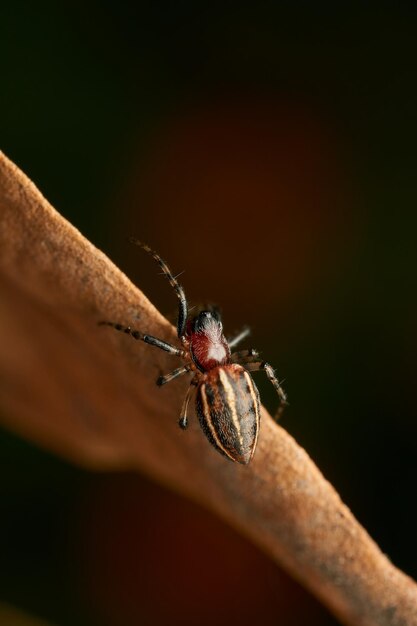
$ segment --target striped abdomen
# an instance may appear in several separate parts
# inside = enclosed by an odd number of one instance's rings
[[[244,464],[249,464],[255,450],[258,435],[260,414],[259,403],[259,393],[249,373],[237,363],[214,368],[206,372],[203,382],[199,385],[197,393],[197,411],[202,428],[210,442],[216,449],[234,461]]]

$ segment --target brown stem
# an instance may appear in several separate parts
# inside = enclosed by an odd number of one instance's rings
[[[0,154],[0,411],[6,426],[71,460],[95,468],[136,468],[212,509],[251,538],[315,594],[346,624],[372,626],[417,625],[417,588],[414,582],[390,563],[348,509],[302,448],[263,411],[261,431],[256,455],[248,468],[225,460],[209,446],[194,418],[185,433],[178,428],[177,419],[188,382],[181,380],[165,388],[155,388],[157,375],[178,365],[175,358],[96,324],[101,319],[120,321],[175,343],[174,329],[115,266],[49,205],[32,183],[5,156]]]

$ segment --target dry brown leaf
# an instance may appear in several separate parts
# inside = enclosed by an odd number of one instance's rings
[[[175,341],[174,329],[135,286],[101,253],[53,209],[23,173],[0,152],[0,324],[1,340],[0,363],[0,411],[6,427],[73,462],[98,469],[135,468],[210,508],[258,544],[326,604],[344,624],[378,626],[417,626],[417,587],[410,578],[393,566],[349,511],[303,449],[263,411],[258,448],[252,463],[248,467],[230,463],[211,448],[194,419],[185,433],[178,429],[177,418],[187,385],[186,380],[161,389],[154,388],[157,375],[178,363],[173,357],[96,324],[101,318],[125,322],[170,341]]]

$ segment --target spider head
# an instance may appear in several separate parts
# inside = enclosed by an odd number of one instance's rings
[[[222,322],[221,321],[220,316],[217,310],[202,310],[192,321],[192,332],[197,333],[215,333],[217,332],[221,334],[223,330]]]

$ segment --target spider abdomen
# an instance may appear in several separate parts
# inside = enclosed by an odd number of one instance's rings
[[[248,371],[238,364],[229,364],[212,369],[205,374],[203,381],[199,384],[197,392],[197,411],[201,426],[210,443],[220,452],[232,460],[244,464],[248,464],[254,454],[259,430],[260,413],[259,394],[255,384]]]

